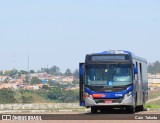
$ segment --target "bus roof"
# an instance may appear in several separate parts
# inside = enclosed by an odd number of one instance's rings
[[[123,50],[110,50],[108,51],[104,51],[99,53],[95,53],[89,54],[87,55],[101,55],[105,54],[103,55],[107,54],[105,55],[110,54],[127,54],[131,55],[131,57],[137,60],[144,61],[142,62],[147,62],[147,60],[143,58],[137,56],[133,53],[129,51]]]

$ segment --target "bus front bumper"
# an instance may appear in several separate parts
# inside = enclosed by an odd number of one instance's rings
[[[106,101],[100,102],[98,102],[93,99],[89,98],[90,97],[86,98],[85,99],[85,105],[86,107],[95,106],[130,106],[134,105],[133,98],[133,96],[131,95],[125,99],[121,99],[123,100],[120,102],[110,102],[108,101],[104,102]],[[113,100],[111,99],[103,99],[104,100]],[[103,100],[101,99],[99,99],[99,100]]]

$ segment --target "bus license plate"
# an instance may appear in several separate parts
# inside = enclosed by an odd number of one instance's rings
[[[112,100],[104,100],[104,103],[112,103]]]

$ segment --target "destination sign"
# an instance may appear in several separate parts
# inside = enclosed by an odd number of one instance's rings
[[[92,61],[106,61],[119,60],[129,60],[129,58],[127,56],[123,55],[106,55],[100,56],[96,55],[98,56],[92,56]]]

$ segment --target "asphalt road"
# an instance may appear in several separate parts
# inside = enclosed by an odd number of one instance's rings
[[[121,113],[122,114],[116,113],[118,114],[112,113],[99,113],[95,114],[89,113],[73,114],[50,114],[43,116],[42,114],[42,119],[47,120],[118,120],[116,121],[121,120],[159,120],[160,122],[160,112],[158,113],[150,114],[152,113],[145,113],[145,114],[141,112],[142,113],[129,114],[123,113],[125,114]]]
[[[159,120],[160,122],[160,110],[154,110],[146,111],[136,112],[135,114],[131,114],[124,110],[115,109],[117,110],[112,110],[105,112],[99,112],[95,114],[93,114],[89,112],[85,113],[81,112],[59,112],[49,113],[49,112],[44,114],[40,113],[35,114],[30,113],[20,114],[19,113],[15,114],[11,114],[7,113],[7,114],[1,114],[0,118],[2,118],[2,115],[3,115],[3,119],[5,119],[7,115],[11,116],[12,121],[13,120],[47,120],[81,120],[93,120],[91,121],[98,120],[118,120],[116,121],[121,120]]]
[[[125,111],[119,110],[114,111],[104,112],[105,113],[98,112],[97,114],[93,114],[89,112],[88,113],[76,112],[66,112],[48,113],[44,114],[40,113],[36,114],[14,114],[3,114],[4,115],[11,115],[12,119],[13,117],[12,121],[8,120],[0,120],[0,123],[22,123],[20,122],[29,123],[159,123],[160,121],[160,110],[154,110],[139,112],[134,113],[136,114],[130,114]],[[18,118],[19,117],[21,119],[17,120],[16,117]],[[28,120],[28,117],[32,119]],[[1,115],[0,117],[2,117],[2,114]]]

